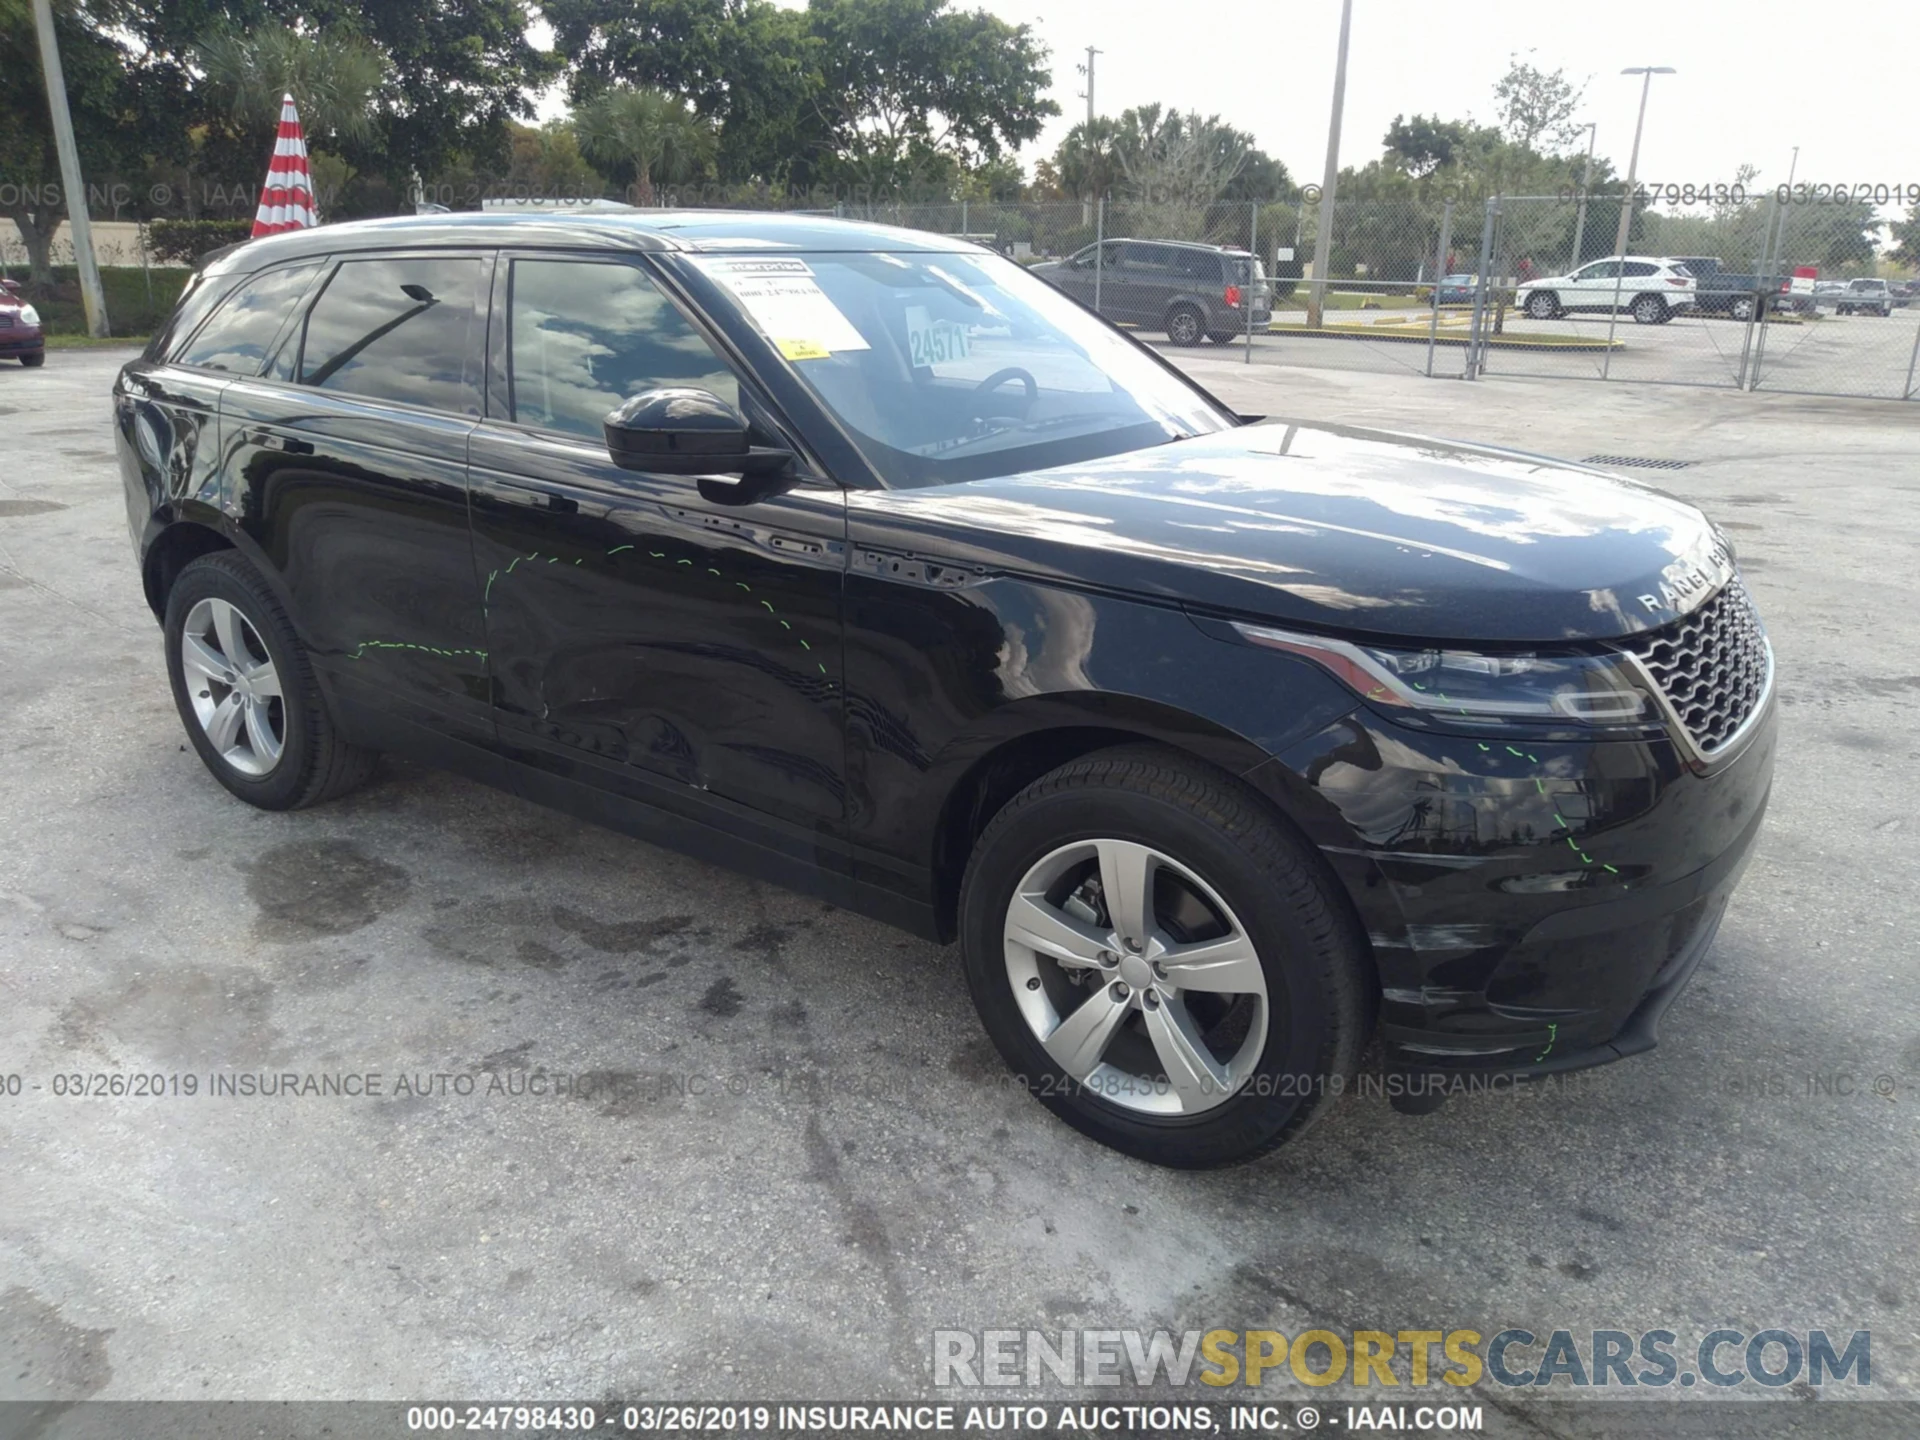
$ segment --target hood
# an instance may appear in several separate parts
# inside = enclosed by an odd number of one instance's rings
[[[1385,638],[1534,643],[1618,638],[1666,624],[1699,604],[1733,573],[1732,549],[1699,510],[1655,489],[1582,466],[1512,451],[1360,429],[1270,422],[1069,466],[953,485],[849,495],[858,541],[975,566],[1179,603],[1199,611]]]

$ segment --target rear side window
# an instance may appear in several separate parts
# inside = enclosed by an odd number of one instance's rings
[[[1620,273],[1628,278],[1641,278],[1656,275],[1658,267],[1644,262],[1625,262]]]
[[[457,257],[354,259],[341,264],[309,312],[299,367],[299,384],[470,415],[480,414],[481,321],[475,304],[483,268],[480,259]]]
[[[242,282],[174,358],[177,363],[253,376],[260,374],[270,347],[293,311],[318,267],[317,262],[262,272]]]
[[[509,360],[514,421],[601,438],[603,417],[633,395],[662,386],[693,386],[710,390],[732,404],[739,404],[738,381],[706,340],[640,269],[626,264],[568,260],[515,260],[511,277]]]

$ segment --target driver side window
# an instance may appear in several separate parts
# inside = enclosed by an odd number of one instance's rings
[[[1618,261],[1601,261],[1588,266],[1573,278],[1582,281],[1589,281],[1615,278],[1618,272]]]
[[[635,265],[570,259],[515,259],[510,280],[508,349],[512,418],[515,422],[601,438],[603,417],[627,399],[649,388],[684,385],[708,389],[733,406],[740,403],[738,381],[705,338]]]

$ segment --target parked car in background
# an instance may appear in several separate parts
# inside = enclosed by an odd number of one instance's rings
[[[1033,266],[1032,271],[1091,308],[1096,304],[1096,276],[1099,314],[1117,323],[1162,330],[1176,345],[1191,346],[1209,338],[1222,344],[1246,332],[1250,317],[1253,328],[1264,328],[1271,320],[1271,287],[1260,259],[1244,250],[1190,242],[1128,239],[1107,241],[1086,247],[1067,259]]]
[[[1885,317],[1890,316],[1895,305],[1895,298],[1886,279],[1873,277],[1852,279],[1835,295],[1837,312],[1842,315],[1863,313]]]
[[[1350,1086],[1369,1044],[1427,1100],[1448,1084],[1559,1074],[1651,1049],[1660,1018],[1702,961],[1763,822],[1776,747],[1773,655],[1726,538],[1696,507],[1600,470],[1508,450],[1341,427],[1247,422],[1156,353],[1004,258],[938,235],[805,216],[648,210],[621,215],[446,214],[338,224],[256,240],[213,256],[113,393],[114,436],[137,561],[184,733],[216,782],[256,808],[293,811],[363,784],[378,750],[406,754],[960,946],[969,990],[1015,1083],[1095,1139],[1158,1163],[1196,1168],[1247,1159],[1293,1138]],[[906,1067],[951,1053],[955,1036],[892,1037],[885,1061]],[[1003,1091],[948,1077],[953,1108],[997,1111]],[[838,1008],[860,991],[819,974],[819,1003]]]
[[[41,319],[36,309],[20,295],[18,282],[0,279],[0,357],[17,358],[26,367],[42,366],[45,359],[44,336]]]
[[[1671,257],[1671,263],[1682,266],[1696,279],[1695,308],[1701,314],[1723,314],[1737,321],[1751,320],[1756,313],[1782,306],[1790,289],[1790,281],[1781,275],[1737,272],[1724,269],[1719,257]]]
[[[1666,323],[1673,315],[1694,305],[1697,282],[1684,266],[1663,258],[1629,256],[1595,261],[1569,274],[1529,280],[1517,290],[1516,304],[1531,319],[1546,320],[1567,313],[1626,311],[1639,324]]]
[[[1438,287],[1437,303],[1442,306],[1472,305],[1479,278],[1472,274],[1449,274],[1442,277]]]

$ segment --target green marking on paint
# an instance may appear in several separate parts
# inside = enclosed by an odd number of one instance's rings
[[[677,565],[686,566],[691,566],[692,563],[690,559],[683,558],[676,561]]]
[[[816,662],[820,672],[824,677],[828,673],[823,663]]]
[[[1535,1058],[1535,1063],[1542,1061],[1552,1050],[1557,1042],[1557,1022],[1549,1022],[1550,1037],[1547,1045]]]
[[[1554,817],[1557,823],[1571,831],[1572,827],[1566,819],[1556,811]]]
[[[759,602],[772,614],[775,608],[768,602],[763,599]]]
[[[486,650],[469,648],[451,649],[402,642],[364,641],[347,658],[358,660],[362,658],[363,652],[369,649],[403,650],[427,653],[450,658],[461,655],[472,655],[485,659],[487,655]]]
[[[628,544],[610,549],[607,553],[609,557],[626,551],[634,550],[634,545]]]
[[[1609,872],[1616,875],[1620,873],[1617,868],[1609,864],[1603,864],[1602,868]]]
[[[1538,777],[1534,777],[1534,781],[1538,793],[1544,796],[1546,793],[1544,785]]]
[[[712,567],[708,567],[708,573],[717,577],[721,576],[721,572],[716,568]]]
[[[1505,748],[1509,754],[1519,758],[1524,758],[1523,752],[1510,746],[1506,746]]]
[[[809,643],[803,639],[798,642],[801,644],[802,648],[810,651],[811,648]]]
[[[665,558],[665,552],[649,552],[649,555],[653,558]]]
[[[483,596],[483,606],[487,603],[490,598],[491,589],[500,572],[496,569],[489,573],[487,582]]]
[[[784,620],[780,620],[779,622],[783,629],[791,631],[792,627],[790,623]]]
[[[1484,743],[1476,742],[1479,750],[1483,752],[1491,753],[1491,747]]]
[[[744,582],[735,582],[736,587],[748,592],[751,593],[751,586]]]

